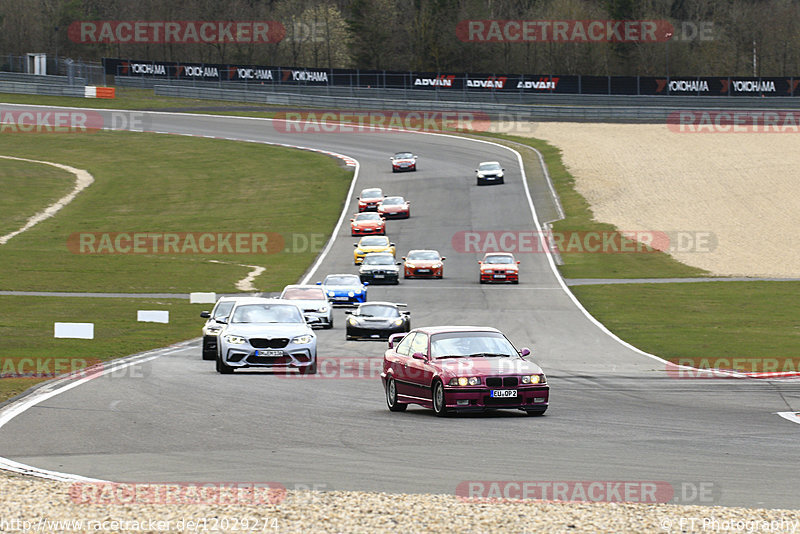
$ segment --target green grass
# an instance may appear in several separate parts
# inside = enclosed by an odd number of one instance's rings
[[[5,93],[0,93],[0,100],[5,103],[51,106],[74,107],[102,109],[120,109],[137,110],[170,109],[178,111],[194,112],[197,107],[229,106],[264,107],[264,113],[258,116],[271,116],[272,112],[270,105],[251,103],[236,103],[236,102],[156,96],[151,89],[115,87],[115,99],[90,99],[78,97],[70,97]]]
[[[673,361],[684,357],[699,363],[703,358],[709,359],[741,357],[750,358],[797,358],[800,341],[800,282],[703,282],[698,283],[589,285],[570,288],[590,313],[621,338],[643,350]]]
[[[187,300],[171,299],[137,299],[7,296],[0,296],[0,336],[3,340],[2,356],[0,356],[0,369],[28,371],[26,367],[19,367],[19,358],[33,358],[53,366],[56,358],[61,362],[103,361],[167,345],[199,335],[202,322],[198,313],[209,305],[189,304]],[[54,322],[95,322],[95,340],[53,338]],[[42,380],[34,378],[1,378],[0,383],[0,401],[18,394]],[[168,310],[171,317],[168,324],[137,322],[137,310]]]
[[[650,249],[646,252],[638,253],[610,253],[566,252],[561,255],[564,264],[558,267],[565,278],[652,278],[709,276],[708,271],[684,265],[665,253]],[[541,152],[555,189],[560,199],[566,218],[553,224],[553,231],[569,237],[575,232],[614,232],[618,230],[612,225],[595,221],[589,204],[575,188],[575,179],[564,166],[559,149],[542,140],[502,134],[483,134],[484,137],[492,137],[496,141],[519,150],[527,169],[539,169],[540,163],[537,156],[532,151],[520,149],[514,142],[530,146]],[[624,238],[627,247],[633,246],[632,242]],[[513,143],[502,143],[505,140]]]
[[[88,170],[96,181],[55,217],[43,222],[0,247],[0,290],[29,290],[144,292],[235,291],[234,283],[246,276],[250,269],[236,264],[264,266],[268,270],[254,281],[260,291],[275,291],[298,279],[319,250],[302,246],[304,237],[297,239],[298,250],[266,254],[77,254],[68,248],[69,240],[81,234],[100,232],[209,232],[274,233],[284,235],[287,248],[292,246],[292,235],[313,236],[323,244],[337,220],[352,176],[337,160],[320,154],[259,144],[165,135],[118,132],[99,132],[88,134],[4,134],[1,154],[32,158],[42,158]],[[28,191],[26,182],[10,182],[8,194],[18,197]]]
[[[0,197],[0,236],[16,231],[26,223],[27,219],[66,194],[74,188],[75,177],[69,172],[48,165],[4,159],[0,159],[0,189],[3,193]]]

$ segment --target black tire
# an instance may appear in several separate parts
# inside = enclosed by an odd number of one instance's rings
[[[387,381],[386,386],[386,395],[387,405],[390,411],[395,412],[400,412],[405,411],[408,405],[397,401],[397,396],[396,385],[394,379],[390,377]]]
[[[324,325],[323,326],[324,329],[332,329],[334,325],[333,317],[331,317],[331,319],[329,323],[327,323]]]
[[[519,280],[518,279],[513,281],[512,280],[512,284],[519,284]]]
[[[434,382],[432,390],[432,403],[435,414],[439,417],[447,417],[448,413],[446,407],[446,403],[443,386],[441,382],[437,380]]]
[[[221,374],[231,374],[234,372],[234,368],[225,364],[222,360],[222,355],[218,352],[216,359],[216,371]]]
[[[501,178],[499,182],[500,184],[504,184],[504,178]]]
[[[485,284],[486,282],[486,281],[479,277],[479,283],[481,284]]]
[[[300,366],[299,371],[301,375],[312,375],[317,373],[317,363],[316,358],[314,362],[311,366],[301,367]]]
[[[529,416],[540,416],[544,415],[547,409],[546,407],[545,409],[529,410],[525,410],[526,414]]]

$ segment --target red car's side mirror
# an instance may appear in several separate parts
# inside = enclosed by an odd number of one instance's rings
[[[390,336],[388,340],[388,348],[391,349],[394,347],[394,344],[402,340],[403,337],[405,337],[406,333],[395,333]]]
[[[520,264],[520,261],[516,261],[517,264]]]
[[[414,359],[423,360],[423,361],[427,360],[427,357],[422,353],[420,352],[416,352],[412,354],[412,358]]]

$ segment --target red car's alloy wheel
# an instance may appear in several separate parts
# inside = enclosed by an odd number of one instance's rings
[[[437,416],[442,417],[447,416],[446,404],[444,391],[442,383],[440,381],[436,381],[433,386],[433,393],[432,398],[434,411]]]
[[[386,395],[387,403],[389,410],[394,412],[405,411],[407,407],[407,404],[399,403],[397,400],[397,395],[396,384],[393,378],[389,377],[387,381],[386,388]]]

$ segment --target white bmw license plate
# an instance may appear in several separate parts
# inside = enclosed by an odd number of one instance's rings
[[[505,279],[506,277],[506,275],[502,274],[495,274],[493,277],[497,279]]]
[[[517,390],[491,390],[490,396],[496,398],[513,398],[517,397]]]
[[[379,278],[384,278],[384,275],[382,274],[373,274],[374,278],[378,279]]]
[[[256,350],[256,356],[262,356],[273,357],[280,356],[284,355],[282,350],[264,350],[258,349],[260,350]]]

